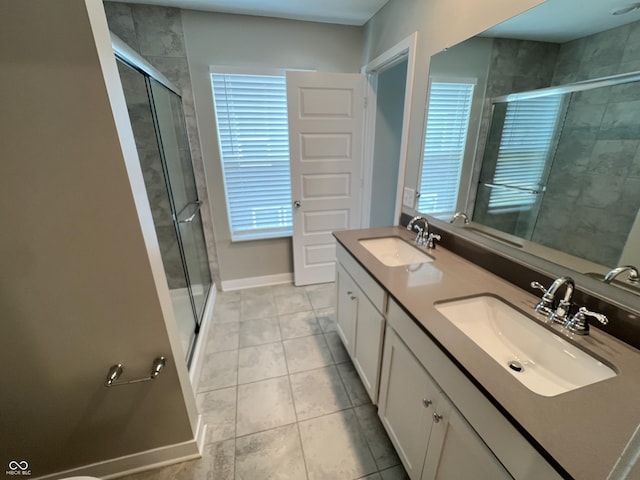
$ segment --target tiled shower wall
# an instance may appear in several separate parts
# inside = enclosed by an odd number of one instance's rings
[[[184,111],[194,171],[199,197],[202,202],[201,213],[211,272],[216,285],[220,289],[220,278],[208,194],[205,181],[204,169],[196,120],[187,55],[182,26],[181,13],[179,9],[145,5],[114,2],[104,2],[105,9],[110,30],[153,65],[181,90]],[[161,249],[172,241],[171,236],[176,234],[162,226],[158,231]],[[148,196],[153,202],[153,195]]]
[[[640,205],[640,82],[603,88],[573,94],[569,107],[533,238],[537,242],[612,267],[616,265]],[[555,85],[640,70],[640,21],[631,24],[586,37],[561,45],[553,81]]]
[[[491,153],[499,147],[499,141],[488,141],[488,136],[491,117],[491,98],[517,92],[532,90],[551,85],[558,55],[559,45],[551,43],[497,38],[493,40],[491,63],[487,80],[487,88],[477,151],[476,169],[484,162],[493,160],[493,165],[484,165],[483,180],[489,180],[485,172],[494,172],[498,152]],[[523,236],[534,227],[530,223],[536,219],[529,215],[523,217],[516,212],[500,214],[487,214],[490,189],[480,189],[476,192],[472,192],[471,198],[478,197],[473,215],[475,221],[494,228]]]
[[[119,63],[118,67],[127,103],[127,107],[131,122],[148,198],[150,203],[154,226],[159,242],[164,269],[170,289],[185,288],[187,285],[174,227],[169,197],[165,183],[160,154],[153,122],[152,113],[144,76],[136,70]]]

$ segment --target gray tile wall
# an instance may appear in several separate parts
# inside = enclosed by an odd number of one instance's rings
[[[573,94],[556,154],[533,238],[537,242],[610,267],[617,264],[640,204],[640,117],[637,112],[640,107],[640,84],[636,83],[597,89]],[[566,43],[561,46],[553,81],[555,85],[631,71],[640,70],[640,21]]]
[[[551,43],[505,39],[493,39],[492,60],[487,80],[487,88],[478,145],[477,154],[484,158],[476,158],[476,167],[482,166],[484,180],[489,180],[490,176],[484,175],[485,171],[494,171],[500,138],[487,141],[491,119],[491,98],[511,93],[536,89],[551,85],[558,55],[559,45]],[[529,237],[535,219],[530,215],[521,215],[517,213],[495,214],[488,214],[489,191],[481,188],[476,193],[477,197],[473,215],[474,220],[490,227],[524,237]]]
[[[204,169],[196,120],[189,68],[182,26],[181,13],[180,9],[114,2],[104,2],[105,9],[110,30],[153,65],[181,90],[184,110],[194,171],[199,197],[203,203],[201,208],[204,232],[211,271],[216,286],[220,289],[220,279],[212,219],[205,180]],[[163,235],[159,234],[159,241],[163,242],[170,235]]]

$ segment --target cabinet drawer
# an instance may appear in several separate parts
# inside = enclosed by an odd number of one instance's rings
[[[380,312],[384,314],[386,311],[386,306],[385,301],[386,297],[384,289],[377,283],[343,246],[337,243],[336,250],[336,256],[338,260],[359,286],[363,292]]]

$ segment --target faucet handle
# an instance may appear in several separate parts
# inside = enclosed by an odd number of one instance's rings
[[[435,249],[435,240],[440,241],[441,239],[441,235],[432,233],[429,233],[427,239],[427,244],[426,242],[427,249]]]
[[[580,307],[580,308],[576,314],[576,316],[580,315],[594,318],[604,325],[608,324],[608,319],[604,314],[596,312],[590,311],[585,307]]]
[[[608,324],[608,318],[603,314],[596,312],[589,311],[586,307],[580,307],[578,311],[570,320],[566,325],[566,328],[572,332],[581,335],[588,335],[589,331],[589,325],[587,317],[594,318],[604,325]]]
[[[536,312],[543,314],[550,318],[553,313],[553,303],[554,297],[549,295],[548,290],[540,283],[536,281],[532,281],[530,285],[533,288],[542,291],[543,293],[541,300],[534,308]]]

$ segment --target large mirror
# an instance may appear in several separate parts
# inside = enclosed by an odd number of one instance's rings
[[[454,211],[465,211],[473,222],[459,228],[563,266],[602,281],[604,291],[613,287],[640,295],[640,282],[634,281],[634,270],[621,271],[613,280],[604,276],[617,265],[640,265],[640,75],[640,4],[624,7],[609,1],[549,0],[542,5],[432,57],[430,69],[430,93],[418,211],[448,220]]]

